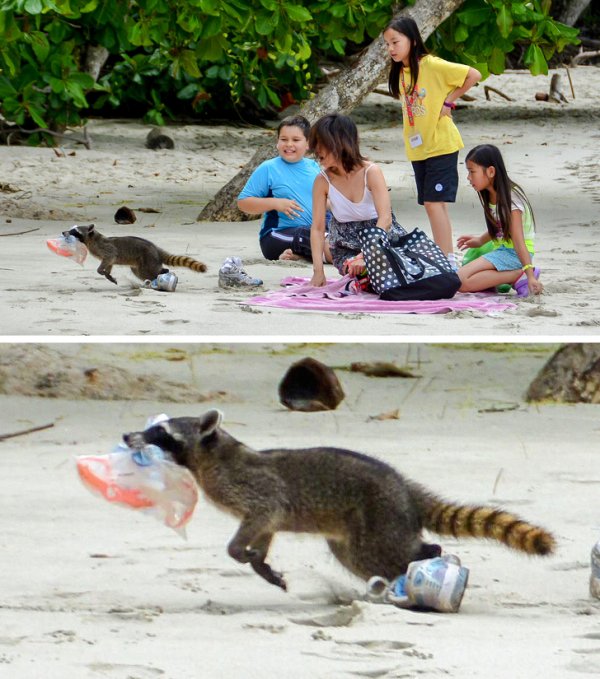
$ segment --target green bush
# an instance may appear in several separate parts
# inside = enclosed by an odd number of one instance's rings
[[[109,115],[133,114],[158,125],[177,116],[198,117],[263,115],[311,96],[322,75],[318,64],[325,60],[342,61],[378,36],[399,4],[390,0],[139,0],[133,3],[119,0],[0,0],[0,115],[20,127],[61,129],[77,125],[94,112]],[[533,73],[544,73],[551,54],[576,41],[577,32],[552,20],[549,0],[522,3],[509,0],[469,0],[431,36],[429,45],[438,55],[477,66],[485,74],[503,72],[506,55],[517,45],[526,46],[525,63]],[[90,45],[103,47],[110,53],[96,83],[86,71],[86,54]]]

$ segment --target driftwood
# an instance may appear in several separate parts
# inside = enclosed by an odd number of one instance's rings
[[[0,237],[5,237],[10,236],[21,235],[35,231],[39,230],[40,228],[41,227],[37,227],[29,229],[22,231],[3,234],[0,234]]]
[[[582,61],[593,58],[600,57],[600,50],[587,51],[581,50],[571,59],[570,64],[571,66],[575,66]]]
[[[493,87],[488,85],[483,85],[486,100],[490,100],[489,92],[494,92],[508,101],[513,101],[515,100],[505,94],[501,91]]]
[[[545,101],[557,103],[569,103],[562,91],[561,81],[561,77],[559,73],[554,73],[551,79],[549,93],[539,92],[535,94],[535,99],[539,101]]]
[[[6,434],[0,434],[0,441],[40,431],[55,427],[54,423],[48,423],[50,424],[42,425],[15,432]]]
[[[307,118],[311,123],[327,113],[334,112],[349,114],[380,83],[386,79],[390,60],[381,34],[364,51],[360,57],[352,67],[344,69],[320,90],[316,96],[301,107],[299,113]],[[237,208],[236,199],[253,170],[266,159],[273,157],[275,150],[274,140],[269,140],[266,144],[259,148],[249,162],[224,186],[217,193],[198,215],[197,221],[241,221],[245,218]],[[418,23],[423,40],[427,38],[438,26],[463,4],[464,0],[418,0],[413,6],[402,9],[394,17],[410,16]]]
[[[47,128],[37,128],[30,130],[14,125],[0,127],[0,137],[5,139],[6,145],[10,146],[14,142],[17,146],[19,142],[19,135],[29,135],[39,133],[47,134],[55,138],[68,140],[84,146],[89,150],[91,147],[91,141],[89,137],[88,131],[86,126],[83,127],[83,132],[82,136],[55,131]]]

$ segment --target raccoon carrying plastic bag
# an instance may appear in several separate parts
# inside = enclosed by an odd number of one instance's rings
[[[83,455],[76,458],[77,471],[82,482],[93,493],[99,495],[109,502],[140,511],[153,516],[185,538],[185,526],[191,518],[198,499],[198,490],[196,482],[190,471],[167,458],[162,450],[156,446],[147,446],[142,450],[132,450],[121,442],[112,452],[102,455]],[[168,418],[165,414],[147,420],[146,428]]]

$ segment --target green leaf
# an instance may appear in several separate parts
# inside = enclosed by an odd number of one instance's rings
[[[466,41],[469,36],[469,30],[466,24],[459,23],[454,32],[453,37],[456,42],[459,43]]]
[[[220,37],[215,37],[202,40],[196,50],[196,54],[199,60],[214,61],[220,60],[224,52]]]
[[[191,50],[183,50],[179,56],[179,61],[183,69],[186,73],[192,77],[197,78],[201,75],[197,62],[195,53]]]
[[[201,0],[200,7],[202,11],[208,14],[212,14],[219,13],[220,9],[221,1],[219,0]]]
[[[475,1],[473,2],[467,2],[460,11],[456,12],[456,15],[463,24],[472,27],[478,26],[487,21],[490,15],[490,11],[488,7],[480,2]]]
[[[47,80],[51,88],[52,92],[57,93],[61,93],[64,89],[64,84],[62,80],[58,78],[50,76]]]
[[[71,97],[77,106],[83,108],[87,106],[87,101],[84,94],[83,90],[79,84],[68,79],[65,84],[65,90]]]
[[[548,74],[548,66],[542,50],[537,44],[531,44],[527,49],[524,56],[524,61],[533,75]]]
[[[285,12],[290,18],[292,21],[303,22],[311,21],[313,19],[312,15],[309,10],[304,7],[298,5],[294,5],[284,4],[283,8]]]
[[[69,75],[69,80],[78,84],[84,89],[92,89],[94,85],[94,80],[89,74],[81,72],[75,72]]]
[[[509,9],[506,5],[503,5],[500,10],[498,14],[496,19],[496,23],[501,35],[505,38],[507,38],[511,31],[513,26],[513,19]]]
[[[41,108],[31,103],[27,108],[29,114],[38,127],[47,128],[48,126],[44,117],[44,110]]]
[[[505,68],[505,61],[506,57],[504,51],[497,47],[494,47],[488,61],[489,70],[494,74],[498,75],[504,72]]]
[[[36,15],[41,13],[43,8],[43,4],[42,4],[41,0],[25,0],[23,7],[24,11],[28,12],[29,14]]]
[[[10,98],[15,97],[19,94],[11,82],[7,77],[2,75],[0,78],[0,99]]]
[[[209,16],[204,22],[202,26],[201,37],[204,39],[220,34],[222,30],[222,20],[220,16]]]
[[[262,12],[256,15],[255,26],[256,32],[260,35],[270,35],[278,25],[279,18],[277,13],[268,13]]]
[[[90,13],[97,9],[98,4],[98,0],[89,0],[87,3],[80,8],[80,12],[83,14]]]
[[[177,98],[184,100],[192,99],[201,90],[196,83],[191,83],[177,92]]]

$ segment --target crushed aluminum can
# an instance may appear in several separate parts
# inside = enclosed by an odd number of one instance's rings
[[[367,582],[367,596],[371,601],[381,603],[390,603],[399,607],[424,610],[435,610],[441,612],[455,612],[459,610],[468,581],[469,569],[461,565],[459,559],[454,555],[446,555],[442,557],[411,562],[408,566],[406,574],[402,575],[390,582],[380,576],[374,576]]]
[[[157,275],[157,278],[151,281],[146,281],[146,286],[156,290],[163,291],[173,292],[176,288],[178,280],[177,276],[172,271]]]

